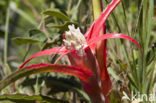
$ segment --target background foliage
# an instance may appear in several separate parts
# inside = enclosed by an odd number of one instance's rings
[[[13,72],[16,71],[23,62],[32,55],[39,51],[50,48],[56,46],[60,46],[62,43],[62,34],[68,29],[67,27],[70,23],[80,27],[83,34],[93,21],[92,11],[91,0],[22,0],[0,0],[0,78],[1,80]],[[112,103],[121,103],[121,101],[125,103],[129,101],[123,101],[121,100],[123,93],[123,91],[131,95],[131,91],[150,94],[156,89],[156,59],[155,55],[156,51],[156,35],[155,37],[156,29],[156,12],[154,4],[154,0],[123,0],[122,2],[115,10],[111,15],[106,23],[107,27],[107,32],[111,32],[122,33],[126,34],[136,39],[141,44],[143,51],[143,58],[139,51],[132,43],[125,41],[117,39],[108,40],[107,46],[108,48],[108,69],[113,85],[111,92],[111,97]],[[7,100],[15,102],[20,103],[20,101],[28,103],[28,102],[33,103],[37,101],[48,103],[51,102],[70,102],[74,103],[79,102],[89,102],[89,98],[83,91],[80,84],[78,79],[73,77],[61,74],[55,73],[46,73],[42,74],[28,76],[22,79],[18,80],[15,87],[17,91],[16,95],[5,95],[7,94],[11,94],[11,85],[1,91],[1,94],[6,94],[1,96],[0,95],[0,100]],[[34,63],[34,64],[42,62],[43,63],[48,62],[53,64],[56,59],[58,55],[51,55],[42,57],[32,60],[31,64]],[[66,56],[58,62],[61,64],[70,64]],[[104,7],[112,0],[103,0]]]

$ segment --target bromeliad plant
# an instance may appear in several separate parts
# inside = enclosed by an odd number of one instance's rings
[[[111,87],[111,81],[109,75],[107,71],[106,58],[107,54],[106,50],[106,46],[104,46],[105,40],[111,38],[120,38],[129,40],[133,42],[141,49],[141,48],[137,41],[136,41],[132,38],[124,34],[112,33],[101,35],[100,36],[101,30],[104,26],[105,22],[110,14],[121,1],[122,0],[112,0],[112,1],[107,7],[101,14],[99,18],[93,23],[84,35],[81,32],[79,28],[75,28],[74,25],[68,25],[69,31],[65,32],[64,38],[63,43],[64,41],[64,45],[59,47],[56,47],[39,52],[38,53],[34,55],[22,64],[19,69],[27,69],[40,70],[40,71],[44,70],[47,72],[56,72],[63,73],[71,75],[78,77],[81,81],[81,84],[84,90],[88,95],[93,103],[109,103],[110,101],[109,94]],[[44,55],[49,55],[52,54],[61,54],[61,56],[56,60],[55,64],[46,64],[40,63],[42,64],[37,64],[26,67],[24,67],[28,62],[34,58]],[[66,55],[67,55],[69,59],[72,66],[64,65],[60,65],[56,64],[58,60],[59,60]],[[103,47],[101,48],[99,50],[99,47]],[[101,43],[98,42],[100,41]]]

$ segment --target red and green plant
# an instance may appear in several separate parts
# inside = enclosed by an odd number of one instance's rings
[[[67,23],[68,27],[68,29],[63,35],[63,44],[60,46],[53,47],[53,48],[41,51],[32,56],[27,60],[19,67],[18,72],[16,72],[7,77],[6,79],[0,82],[0,90],[2,89],[12,82],[16,81],[17,80],[22,77],[29,76],[27,75],[46,72],[55,72],[62,73],[74,76],[79,78],[83,89],[88,95],[90,98],[92,103],[110,103],[110,96],[112,86],[112,82],[110,78],[110,76],[107,69],[107,39],[114,38],[118,38],[125,39],[131,41],[136,44],[139,48],[141,52],[142,53],[133,53],[134,51],[132,50],[132,57],[133,61],[132,63],[129,59],[128,64],[131,70],[134,66],[134,70],[131,71],[131,75],[128,75],[129,79],[131,83],[135,88],[131,88],[127,89],[126,87],[127,92],[131,89],[135,91],[140,91],[138,92],[144,93],[144,87],[146,88],[147,87],[142,84],[145,83],[146,72],[145,67],[146,64],[142,64],[145,62],[145,59],[146,52],[148,52],[144,50],[148,48],[146,47],[144,48],[144,44],[145,43],[141,42],[141,46],[139,45],[140,41],[138,42],[128,35],[117,33],[106,33],[106,27],[107,29],[106,21],[111,14],[114,15],[112,12],[118,5],[122,0],[112,0],[112,2],[103,10],[102,4],[102,0],[92,0],[94,21],[86,32],[86,33],[82,34],[79,28],[75,28],[75,26],[73,22]],[[56,54],[60,55],[55,62],[56,63],[49,64],[51,63],[45,64],[46,63],[34,64],[29,66],[25,66],[28,62],[37,57],[45,55],[50,55],[52,54]],[[67,56],[69,60],[71,65],[65,65],[57,64],[59,60],[63,58],[65,56]],[[67,16],[66,18],[66,16],[53,11],[51,15],[58,14],[54,16],[64,16],[64,20],[70,21],[69,20]],[[139,61],[140,66],[136,65],[131,65],[133,64],[137,64],[136,61]],[[134,57],[134,54],[141,58],[137,59],[135,55]],[[141,25],[142,24],[141,19],[139,25]],[[151,0],[150,2],[150,6],[152,4]],[[49,12],[50,11],[46,11],[45,14]],[[140,30],[140,35],[142,31],[143,30]],[[147,22],[147,24],[150,23],[151,22]],[[137,78],[132,78],[133,76]],[[147,44],[145,46],[147,46],[148,42]],[[141,48],[142,46],[143,50]],[[136,80],[136,82],[133,81]],[[105,1],[108,2],[107,0]],[[41,23],[43,22],[42,20]],[[45,28],[44,29],[46,32]],[[148,30],[147,33],[149,32]],[[151,84],[152,86],[152,81]]]
[[[80,31],[79,28],[75,29],[74,25],[70,26],[67,27],[69,27],[69,31],[67,31],[64,35],[64,46],[57,47],[39,52],[26,61],[23,65],[20,66],[20,69],[22,69],[26,63],[27,63],[32,59],[39,56],[53,54],[61,54],[57,61],[63,57],[63,56],[67,55],[70,61],[72,66],[67,66],[55,64],[38,64],[26,67],[23,69],[38,69],[42,68],[42,69],[46,68],[50,68],[52,69],[48,72],[58,72],[72,75],[77,77],[81,79],[81,83],[83,88],[90,98],[93,103],[102,103],[105,101],[107,102],[105,103],[109,103],[109,94],[111,87],[111,81],[109,75],[107,71],[107,66],[106,59],[107,55],[106,46],[106,39],[113,38],[120,38],[129,40],[135,43],[140,49],[141,51],[141,48],[137,41],[136,41],[132,38],[128,36],[123,34],[113,33],[105,34],[105,22],[110,14],[121,1],[122,0],[112,0],[112,1],[106,8],[102,13],[98,19],[94,21],[94,22],[83,36]],[[100,32],[103,27],[103,34],[105,35],[100,35],[101,33]]]

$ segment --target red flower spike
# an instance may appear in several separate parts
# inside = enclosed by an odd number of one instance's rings
[[[88,46],[84,48],[84,52],[83,55],[78,54],[76,51],[68,54],[68,57],[72,65],[78,67],[82,68],[86,70],[89,70],[93,72],[95,77],[98,78],[100,78],[98,76],[100,75],[99,70],[99,68],[95,57],[92,53],[89,47]]]
[[[41,51],[37,53],[31,57],[21,65],[19,69],[23,68],[25,64],[26,64],[31,60],[36,57],[38,57],[44,55],[57,54],[63,54],[69,52],[69,50],[68,52],[64,46],[60,47],[56,47],[42,51]]]
[[[97,61],[95,57],[92,53],[90,48],[88,47],[84,48],[84,50],[83,55],[78,54],[76,51],[68,54],[68,57],[72,65],[78,67],[83,68],[85,70],[90,70],[95,74],[91,75],[93,76],[89,78],[89,82],[85,82],[81,81],[82,86],[86,93],[91,97],[91,101],[94,103],[101,103],[99,102],[103,101],[101,97],[101,90],[99,85],[100,81],[100,73]]]
[[[45,64],[41,63],[39,64],[33,65],[23,68],[26,69],[44,69],[40,71],[49,72],[55,72],[62,73],[70,75],[75,76],[81,79],[82,81],[87,82],[89,81],[89,77],[90,77],[94,74],[92,72],[88,70],[84,70],[83,68],[79,68],[72,66],[64,65],[50,64]]]

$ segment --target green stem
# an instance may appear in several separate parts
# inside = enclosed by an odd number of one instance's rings
[[[8,42],[8,36],[9,22],[9,15],[10,11],[8,7],[6,16],[5,29],[5,38],[4,51],[4,64],[7,64],[7,56]]]
[[[7,11],[5,25],[5,36],[4,40],[5,38],[4,49],[4,69],[5,67],[4,71],[6,75],[10,74],[11,72],[11,70],[8,64],[7,65],[7,60],[8,46],[8,38],[9,24],[9,17],[10,11],[8,6]],[[5,71],[6,69],[6,73]]]
[[[101,9],[100,0],[92,0],[93,11],[94,19],[95,21],[101,14]]]

